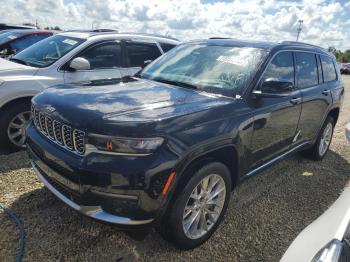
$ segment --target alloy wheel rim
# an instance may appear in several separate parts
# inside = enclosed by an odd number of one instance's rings
[[[10,141],[10,142],[19,147],[23,147],[24,146],[25,138],[25,130],[30,119],[30,115],[31,115],[30,111],[25,111],[27,112],[22,112],[16,115],[9,123],[7,130],[8,137]]]
[[[319,147],[319,152],[320,156],[323,156],[327,151],[329,147],[331,141],[333,129],[333,127],[331,123],[328,123],[323,132],[322,136],[320,140]]]
[[[226,186],[222,177],[216,174],[212,174],[202,179],[193,190],[187,201],[183,214],[183,229],[186,236],[191,239],[197,239],[207,234],[216,223],[223,209],[226,195]]]

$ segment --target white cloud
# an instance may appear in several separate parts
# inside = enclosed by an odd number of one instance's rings
[[[308,42],[326,47],[333,45],[344,50],[350,48],[350,31],[348,30],[350,22],[350,2],[342,0],[301,0],[297,1],[261,0],[208,1],[204,4],[199,0],[123,0],[45,0],[2,0],[2,7],[0,13],[3,22],[14,23],[37,22],[43,27],[57,25],[64,29],[87,29],[91,26],[105,28],[116,28],[120,31],[164,34],[168,33],[182,40],[189,40],[195,38],[207,38],[213,36],[222,36],[235,38],[272,41],[287,40],[295,40],[299,18],[304,21],[303,28],[300,39]]]

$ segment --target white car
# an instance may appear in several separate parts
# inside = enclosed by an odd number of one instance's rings
[[[348,125],[347,123],[346,130],[346,136],[349,142],[350,142],[350,122]]]
[[[134,74],[150,62],[180,43],[179,41],[173,38],[142,34],[120,34],[113,32],[106,33],[94,32],[67,32],[52,36],[26,49],[12,57],[9,61],[0,58],[0,148],[10,151],[18,150],[22,147],[25,139],[25,128],[30,116],[30,99],[45,88],[58,84],[113,78],[120,78]]]

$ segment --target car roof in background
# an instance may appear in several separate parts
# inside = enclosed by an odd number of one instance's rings
[[[10,29],[6,30],[0,31],[0,34],[12,32],[10,33],[17,33],[15,34],[20,33],[22,35],[32,34],[37,33],[54,33],[54,31],[50,30],[45,30],[29,29]]]
[[[29,29],[36,29],[36,27],[34,26],[24,25],[10,24],[4,23],[0,23],[0,27],[10,27],[7,29],[11,29],[12,26],[14,30],[15,29],[18,28]]]
[[[100,32],[95,30],[94,31],[82,30],[74,30],[70,31],[63,32],[60,34],[66,36],[70,37],[73,37],[86,39],[94,37],[98,38],[99,37],[114,38],[112,37],[121,38],[128,38],[132,39],[135,38],[149,40],[156,40],[161,42],[175,44],[179,44],[180,42],[178,39],[166,36],[158,35],[154,34],[134,33],[121,33],[114,31],[104,31]]]

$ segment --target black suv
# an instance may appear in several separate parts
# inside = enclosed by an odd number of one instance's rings
[[[344,89],[333,56],[320,47],[295,42],[267,43],[234,41],[229,39],[210,39],[182,44],[159,58],[133,77],[95,81],[78,84],[67,84],[49,88],[32,99],[33,120],[27,130],[28,151],[34,168],[41,181],[60,199],[71,207],[92,218],[122,226],[137,227],[157,224],[164,236],[186,249],[195,247],[207,240],[223,219],[232,192],[242,180],[253,175],[277,161],[297,151],[302,151],[315,160],[322,160],[329,147],[343,97]]]

